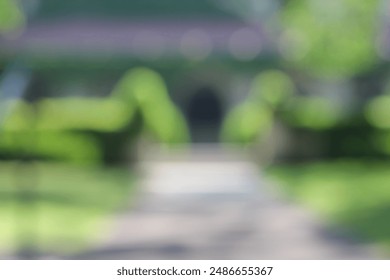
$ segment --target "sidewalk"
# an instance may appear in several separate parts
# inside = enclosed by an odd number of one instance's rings
[[[258,167],[240,155],[227,153],[218,149],[199,147],[183,157],[157,157],[143,163],[144,179],[141,183],[142,194],[136,204],[123,211],[114,219],[110,235],[97,247],[70,258],[83,259],[380,259],[379,255],[373,247],[361,244],[349,235],[326,225],[306,211],[279,198],[262,178]]]

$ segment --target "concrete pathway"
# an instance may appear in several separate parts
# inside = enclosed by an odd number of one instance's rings
[[[246,159],[242,154],[224,151],[217,147],[197,146],[190,152],[174,156],[154,155],[143,163],[141,167],[144,176],[140,186],[142,191],[136,205],[131,205],[117,216],[111,226],[112,230],[107,238],[97,247],[87,252],[71,257],[78,259],[378,259],[380,255],[373,247],[361,244],[348,235],[337,229],[327,226],[305,210],[280,198],[262,178],[258,167]]]

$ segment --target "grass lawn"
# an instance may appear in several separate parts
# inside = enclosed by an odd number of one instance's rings
[[[15,163],[4,163],[0,164],[0,250],[14,250],[22,242],[28,242],[32,240],[39,250],[55,252],[74,252],[80,250],[87,245],[96,241],[109,230],[106,225],[108,215],[115,211],[126,203],[133,188],[134,178],[128,170],[97,168],[48,163],[41,163],[33,165],[22,165]],[[20,195],[20,189],[32,192],[28,198]]]
[[[298,202],[305,205],[324,217],[351,230],[368,241],[377,243],[385,248],[390,252],[390,162],[361,162],[344,160],[344,161],[325,162],[285,165],[276,165],[268,168],[265,173],[280,186],[289,195]]]

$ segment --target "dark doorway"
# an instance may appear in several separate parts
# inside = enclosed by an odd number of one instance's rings
[[[191,97],[188,104],[187,113],[188,122],[190,127],[192,140],[194,142],[217,142],[219,139],[219,135],[221,124],[223,117],[223,112],[222,108],[221,103],[215,91],[207,87],[205,87],[200,89],[196,92]]]

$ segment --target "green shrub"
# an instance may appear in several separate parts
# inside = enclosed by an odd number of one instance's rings
[[[186,123],[181,113],[171,101],[166,87],[162,78],[155,72],[146,68],[137,68],[126,73],[112,93],[112,98],[117,98],[125,103],[138,108],[142,116],[144,122],[145,130],[150,133],[159,141],[165,144],[184,143],[189,140],[189,135]]]

